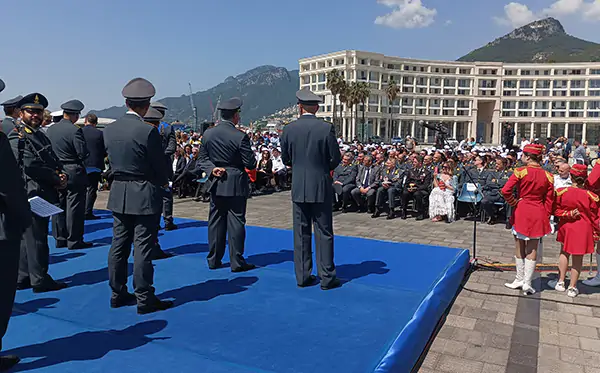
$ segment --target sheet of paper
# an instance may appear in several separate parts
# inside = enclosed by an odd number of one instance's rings
[[[477,190],[477,186],[475,184],[471,183],[467,183],[467,191],[472,192],[476,191]]]
[[[49,217],[63,212],[63,210],[48,202],[40,197],[36,196],[29,199],[30,207],[32,212],[37,215],[41,217]]]

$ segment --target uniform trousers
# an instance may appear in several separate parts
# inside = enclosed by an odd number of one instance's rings
[[[383,185],[377,189],[376,198],[376,205],[379,209],[383,208],[387,199],[388,206],[390,211],[393,211],[395,207],[395,199],[399,192],[397,188],[393,187],[384,188]]]
[[[6,332],[12,311],[16,292],[20,253],[19,252],[20,240],[0,240],[0,350],[2,350],[2,339]]]
[[[482,208],[488,217],[495,217],[499,206],[495,205],[495,203],[500,202],[504,203],[504,198],[499,194],[488,194],[483,197],[481,204]]]
[[[32,223],[25,231],[20,244],[20,254],[18,282],[26,284],[29,280],[32,286],[37,287],[43,285],[45,281],[49,280],[48,272],[49,262],[48,230],[49,218],[40,217],[34,214],[32,217]]]
[[[315,238],[317,269],[318,274],[321,279],[321,286],[328,286],[336,277],[336,271],[334,261],[334,240],[331,201],[323,203],[293,203],[294,248],[294,255],[295,273],[297,284],[302,284],[307,281],[312,272],[312,229],[314,225]]]
[[[102,174],[99,172],[92,172],[87,175],[88,179],[88,183],[86,196],[85,211],[85,216],[89,216],[93,215],[93,210],[95,202],[97,198],[98,185],[101,179]]]
[[[210,206],[208,230],[209,252],[207,260],[210,267],[218,267],[222,264],[227,240],[229,244],[229,249],[231,270],[236,270],[246,264],[244,257],[246,213],[247,198],[238,196],[234,197],[215,196],[213,193],[210,200]]]
[[[404,190],[402,194],[402,204],[404,211],[407,209],[408,203],[411,198],[414,198],[415,202],[415,208],[419,215],[425,215],[425,210],[426,200],[428,197],[430,192],[427,190],[417,190],[413,192],[407,191],[409,190]]]
[[[371,209],[375,206],[377,189],[373,188],[369,189],[365,195],[360,192],[360,188],[356,187],[351,191],[351,195],[359,208],[363,207],[365,199],[367,204],[367,209]]]
[[[168,188],[168,190],[165,190],[163,197],[163,216],[165,224],[169,224],[173,223],[173,195],[172,188]]]
[[[350,202],[352,197],[351,194],[352,190],[356,188],[357,187],[353,184],[346,184],[348,185],[343,185],[341,190],[342,194],[335,193],[336,200],[336,204],[342,206],[340,207],[345,208]]]
[[[138,215],[122,214],[113,212],[113,239],[108,255],[109,284],[112,290],[112,297],[115,298],[127,292],[127,284],[128,272],[127,265],[133,243],[134,251],[134,261],[133,282],[134,292],[137,299],[138,306],[143,307],[153,305],[158,301],[153,284],[154,269],[152,263],[153,253],[155,249],[158,232],[157,222],[160,218],[160,214],[150,215]]]
[[[65,212],[52,216],[52,232],[57,244],[63,244],[66,242],[68,248],[72,248],[76,245],[83,243],[84,231],[87,187],[83,185],[76,185],[72,186],[68,186],[67,189],[59,191],[59,206]]]

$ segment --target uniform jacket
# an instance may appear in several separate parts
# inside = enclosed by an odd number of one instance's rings
[[[7,137],[4,133],[0,133],[0,162],[4,180],[0,185],[0,241],[7,240],[19,240],[24,231],[31,223],[32,218],[22,174],[18,166]]]
[[[303,115],[298,119],[285,126],[281,139],[282,159],[285,164],[292,167],[292,201],[298,203],[323,203],[331,200],[333,192],[331,187],[332,183],[331,171],[337,167],[342,159],[335,134],[335,129],[333,125],[320,119],[313,115]]]
[[[596,162],[586,181],[586,188],[597,194],[600,192],[600,162]]]
[[[111,187],[107,208],[116,213],[136,215],[149,215],[160,214],[162,210],[162,199],[165,192],[164,188],[168,183],[168,177],[160,134],[153,126],[145,122],[136,113],[128,112],[124,116],[108,126],[103,131],[105,145],[114,179]]]
[[[551,232],[549,220],[552,211],[554,199],[554,180],[553,175],[544,170],[539,166],[526,166],[515,169],[514,173],[503,187],[501,192],[507,203],[514,207],[511,219],[511,223],[515,231],[531,238],[539,238]],[[513,196],[513,188],[516,188],[518,199]]]
[[[417,191],[427,191],[432,189],[433,185],[433,175],[426,167],[414,168],[414,167],[408,171],[406,175],[405,188],[408,188],[412,183],[416,187]]]
[[[358,167],[351,164],[347,166],[343,165],[344,164],[339,164],[335,169],[333,175],[333,181],[338,181],[342,183],[342,186],[349,185],[355,185],[358,171]]]
[[[7,117],[5,118],[4,118],[1,124],[1,131],[7,135],[11,133],[15,126],[15,119],[11,117]]]
[[[70,121],[66,119],[62,119],[61,121],[51,126],[48,130],[46,134],[50,140],[54,151],[63,165],[65,172],[68,176],[68,185],[75,186],[87,185],[87,175],[84,163],[89,155],[85,138],[81,129]]]
[[[168,164],[168,170],[169,178],[172,179],[173,177],[173,171],[172,166],[173,156],[176,151],[177,147],[177,143],[176,139],[175,132],[172,126],[165,122],[161,122],[158,128],[158,130],[161,136],[163,150]]]
[[[63,171],[62,165],[53,151],[52,146],[50,141],[44,133],[38,129],[34,129],[27,126],[21,126],[21,133],[25,136],[27,140],[19,138],[19,132],[13,130],[8,136],[14,156],[22,165],[28,198],[38,196],[51,203],[58,203],[58,193],[56,188],[60,185],[60,180],[59,173]]]
[[[512,174],[512,172],[508,170],[501,171],[488,171],[487,176],[485,183],[483,187],[483,191],[485,195],[495,196],[498,195]]]
[[[103,171],[105,166],[104,161],[106,153],[103,135],[102,131],[90,125],[86,125],[81,129],[86,142],[87,148],[89,152],[89,155],[84,162],[85,167],[92,167],[97,168]]]
[[[221,121],[215,126],[205,131],[203,135],[202,144],[199,149],[199,158],[194,173],[199,178],[204,171],[209,176],[210,189],[216,196],[229,197],[248,197],[250,192],[248,175],[245,169],[252,170],[256,169],[257,163],[254,153],[251,148],[248,135],[236,128],[231,121]],[[221,178],[216,178],[211,174],[215,167],[225,168],[226,172]]]
[[[594,237],[598,235],[599,228],[598,203],[600,200],[596,194],[581,188],[568,187],[556,189],[556,198],[554,206],[553,215],[559,217],[559,224],[557,234],[557,241],[563,243],[566,249],[581,251],[581,253],[593,253],[595,244]],[[579,217],[573,219],[572,212],[575,208],[580,212]]]
[[[379,166],[372,165],[372,166],[368,168],[364,166],[359,168],[356,179],[356,187],[376,188],[379,186],[381,169]],[[367,171],[369,173],[367,181],[365,179],[367,175]]]
[[[390,169],[385,168],[380,171],[380,185],[383,185],[384,182],[387,181],[391,182],[391,187],[399,189],[402,187],[402,183],[404,174],[399,168],[395,167],[396,168]]]

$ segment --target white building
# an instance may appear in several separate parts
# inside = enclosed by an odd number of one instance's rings
[[[538,138],[563,135],[571,139],[587,140],[591,145],[600,142],[600,63],[522,64],[487,62],[428,61],[385,56],[381,54],[351,50],[300,59],[300,88],[308,88],[325,99],[318,115],[332,120],[333,98],[326,86],[326,75],[329,70],[338,69],[348,81],[366,82],[372,91],[366,106],[364,137],[378,135],[385,139],[411,134],[422,142],[433,143],[434,133],[417,124],[421,120],[432,123],[441,122],[448,126],[451,136],[459,140],[469,136],[486,143],[501,143],[503,124],[508,123],[515,125],[517,137]],[[342,138],[349,139],[363,136],[361,122],[362,108],[359,104],[359,116],[351,122],[350,112],[343,106]],[[396,100],[389,105],[385,90],[390,77],[394,79],[401,90]]]

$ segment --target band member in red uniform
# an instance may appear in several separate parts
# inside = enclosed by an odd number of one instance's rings
[[[553,176],[541,168],[540,163],[544,149],[544,145],[530,144],[523,149],[522,161],[527,166],[517,168],[502,189],[502,194],[509,205],[513,207],[513,211],[510,221],[516,245],[516,279],[511,283],[504,284],[510,288],[515,289],[522,288],[525,295],[536,293],[531,285],[532,277],[535,270],[538,244],[540,239],[551,232],[550,221],[550,216],[552,212],[554,197]],[[517,198],[512,193],[516,188]]]
[[[554,215],[559,217],[559,225],[557,237],[557,241],[562,243],[562,248],[559,260],[559,280],[550,282],[549,285],[558,291],[563,292],[567,290],[568,297],[576,297],[579,293],[577,285],[585,254],[591,254],[594,250],[594,236],[598,229],[598,195],[584,188],[587,177],[587,166],[580,164],[574,164],[570,172],[573,185],[569,187],[556,189]],[[565,279],[568,266],[569,256],[572,256],[572,266],[569,289],[565,289]]]
[[[586,188],[597,195],[600,194],[600,162],[597,161],[594,166],[586,181]],[[600,247],[600,243],[596,243],[596,254],[597,272],[596,276],[582,282],[587,286],[600,287],[600,264]]]

